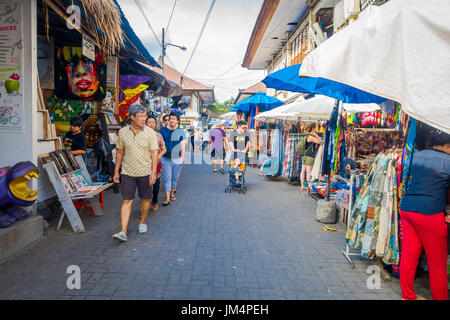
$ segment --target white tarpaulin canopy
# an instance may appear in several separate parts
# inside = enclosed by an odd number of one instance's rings
[[[272,122],[275,120],[287,120],[286,117],[285,110],[290,107],[290,104],[287,104],[280,106],[268,111],[262,112],[255,116],[255,120],[267,122]],[[303,96],[301,96],[295,100],[295,102],[299,102],[305,100]]]
[[[220,116],[220,119],[225,120],[235,120],[236,118],[236,112],[230,112],[226,113]]]
[[[417,119],[444,131],[450,132],[450,0],[392,0],[379,7],[372,6],[362,12],[359,18],[348,26],[324,42],[304,59],[300,71],[300,76],[320,77],[344,83],[362,90],[399,102],[406,113]]]
[[[305,101],[302,96],[294,102],[257,115],[254,120],[267,121],[273,119],[294,121],[301,117],[302,120],[329,120],[336,101],[335,99],[325,96],[317,95],[314,97]],[[380,110],[380,107],[376,104],[350,104],[344,103],[343,108],[345,112],[371,112]]]

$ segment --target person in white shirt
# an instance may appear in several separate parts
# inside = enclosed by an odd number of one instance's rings
[[[196,129],[196,131],[194,133],[194,143],[195,149],[194,147],[194,152],[198,152],[202,143],[202,139],[203,135],[202,131],[200,129]]]
[[[210,136],[210,132],[205,128],[203,133],[202,142],[203,140],[202,146],[202,150],[206,150],[205,149],[208,144]]]

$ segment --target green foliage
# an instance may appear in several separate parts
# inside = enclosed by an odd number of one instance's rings
[[[230,98],[222,103],[220,103],[216,101],[214,103],[207,106],[207,109],[216,114],[219,115],[219,116],[228,112],[232,109],[234,102],[234,98]]]

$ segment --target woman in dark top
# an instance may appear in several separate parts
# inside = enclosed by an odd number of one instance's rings
[[[423,248],[426,254],[428,265],[432,297],[436,300],[448,300],[447,259],[447,224],[449,219],[446,215],[447,194],[450,184],[450,135],[439,130],[431,134],[429,141],[430,148],[418,152],[413,155],[411,166],[411,179],[406,194],[402,199],[400,212],[403,236],[400,266],[400,281],[402,292],[402,300],[423,300],[423,298],[416,295],[413,288],[413,284],[419,259]]]
[[[302,167],[300,175],[301,185],[301,190],[308,190],[307,184],[305,182],[305,174],[306,176],[306,181],[311,181],[311,174],[312,168],[314,164],[316,152],[316,145],[321,145],[322,139],[317,135],[316,131],[316,127],[314,123],[307,123],[304,129],[308,134],[305,145],[305,149],[306,153],[305,156],[302,156]]]

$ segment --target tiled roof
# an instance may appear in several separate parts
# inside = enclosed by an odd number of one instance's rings
[[[179,72],[165,63],[164,67],[164,75],[167,79],[176,83],[177,84],[182,86],[183,90],[188,91],[213,91],[213,88],[208,87],[196,81],[191,79],[185,75],[183,75]],[[162,69],[153,67],[152,69],[162,75]],[[183,80],[181,84],[181,77],[183,77]],[[160,60],[159,62],[160,66],[161,64]]]
[[[260,82],[246,89],[241,91],[242,94],[248,93],[265,92],[266,92],[267,87],[266,86],[263,82]]]

